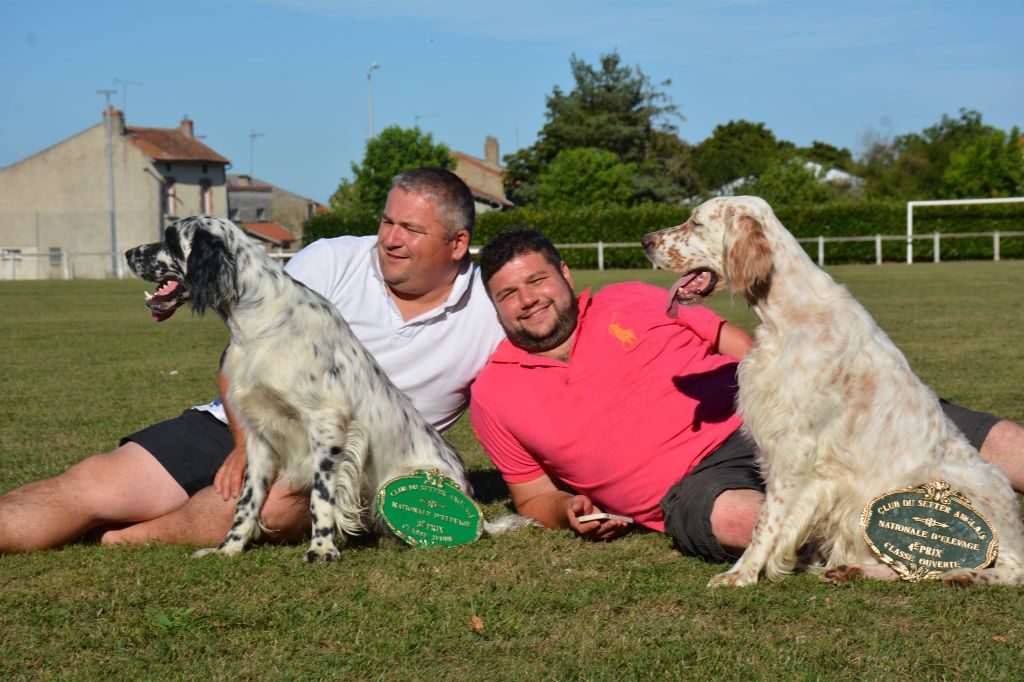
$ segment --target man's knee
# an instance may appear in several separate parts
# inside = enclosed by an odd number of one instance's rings
[[[732,489],[724,491],[716,497],[710,517],[712,531],[721,546],[731,553],[739,553],[749,545],[761,509],[764,503],[765,494],[757,490],[745,489]]]
[[[982,458],[998,466],[1009,479],[1014,489],[1018,492],[1024,492],[1024,426],[1008,420],[1000,420],[989,431],[985,438],[979,451]]]
[[[270,538],[279,541],[297,540],[303,538],[310,531],[311,519],[309,508],[309,495],[304,492],[291,490],[281,485],[274,485],[271,489],[260,515],[262,525],[271,531]]]

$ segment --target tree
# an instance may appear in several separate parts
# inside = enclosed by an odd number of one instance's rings
[[[973,110],[961,109],[957,118],[943,115],[940,122],[917,133],[912,133],[896,137],[893,141],[878,140],[868,148],[861,163],[866,184],[866,194],[871,198],[926,199],[941,198],[948,190],[945,175],[955,153],[974,144],[978,138],[1000,131],[983,123],[981,114]]]
[[[795,148],[791,143],[778,141],[764,123],[755,123],[739,120],[716,126],[711,136],[696,146],[693,152],[693,162],[700,179],[703,192],[712,192],[732,181],[751,177],[756,178],[768,168],[789,157]]]
[[[357,200],[355,186],[349,179],[343,178],[340,182],[338,187],[329,199],[329,205],[332,210],[337,210],[354,204]]]
[[[421,166],[431,166],[453,169],[456,163],[447,146],[442,143],[435,144],[431,133],[425,133],[418,128],[404,129],[398,126],[389,126],[368,142],[362,164],[352,164],[354,179],[349,187],[347,180],[343,179],[332,199],[332,207],[337,208],[333,202],[353,201],[359,208],[378,211],[384,206],[394,176],[408,169]]]
[[[638,170],[634,178],[635,200],[645,200],[678,204],[698,194],[700,190],[700,179],[693,162],[694,148],[675,134],[670,132],[654,130],[645,158],[638,165]]]
[[[540,175],[537,182],[539,204],[546,209],[562,209],[582,207],[605,207],[611,205],[624,205],[630,203],[634,194],[633,177],[636,171],[636,163],[622,163],[617,155],[609,151],[588,147],[583,147],[561,151]]]
[[[839,148],[821,141],[814,140],[810,147],[797,149],[797,154],[805,159],[819,164],[826,169],[834,168],[848,172],[854,172],[855,164],[852,153],[848,148]]]
[[[1024,159],[1021,148],[1019,130],[1015,128],[1008,134],[998,130],[993,130],[979,135],[972,143],[953,152],[943,177],[946,195],[958,198],[979,198],[1017,195],[1024,187]]]
[[[670,80],[655,84],[637,67],[622,66],[617,52],[601,55],[598,66],[592,66],[574,55],[569,59],[575,87],[566,94],[557,85],[547,100],[546,122],[539,133],[535,144],[506,157],[505,179],[507,196],[518,203],[529,203],[538,199],[537,181],[544,169],[562,151],[580,148],[602,149],[614,154],[624,163],[641,163],[648,159],[657,132],[673,133],[675,129],[670,120],[678,115],[678,111],[668,95],[659,89],[670,85]]]

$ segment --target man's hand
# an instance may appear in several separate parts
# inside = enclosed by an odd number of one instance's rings
[[[226,501],[232,498],[237,498],[240,493],[246,467],[246,448],[242,446],[232,450],[216,473],[213,484],[215,490]]]
[[[577,495],[569,498],[566,510],[566,514],[570,527],[581,536],[593,540],[607,540],[617,537],[627,531],[631,524],[620,520],[592,521],[581,523],[577,520],[577,517],[595,513],[599,513],[603,511],[593,504],[591,500],[585,495]]]

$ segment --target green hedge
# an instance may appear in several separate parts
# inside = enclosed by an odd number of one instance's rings
[[[611,268],[650,267],[639,246],[640,240],[645,233],[686,221],[691,207],[653,204],[628,208],[623,207],[600,210],[546,211],[526,207],[504,212],[490,212],[479,215],[474,244],[480,245],[502,230],[513,225],[528,225],[541,230],[556,244],[605,242],[632,242],[637,247],[605,249],[605,266]],[[796,237],[891,235],[906,235],[906,203],[901,201],[846,200],[816,205],[775,207],[778,217]],[[1024,203],[980,206],[915,207],[914,228],[916,234],[1007,231],[1024,231]],[[379,215],[373,212],[348,211],[320,214],[306,222],[305,241],[309,243],[317,238],[345,234],[363,235],[377,233]],[[943,239],[941,255],[942,260],[992,259],[992,238]],[[854,262],[875,262],[874,242],[826,244],[826,262],[831,263]],[[597,266],[597,249],[564,249],[563,256],[571,267],[592,268]],[[1024,237],[1001,239],[1001,256],[1005,258],[1024,258]],[[885,241],[882,246],[885,260],[905,260],[906,247],[904,241]],[[933,255],[933,241],[915,239],[915,260],[930,261]],[[816,259],[817,245],[810,243],[803,246]]]
[[[356,209],[344,209],[314,215],[304,223],[303,243],[307,245],[319,239],[343,235],[365,236],[377,233],[380,222],[380,212]]]

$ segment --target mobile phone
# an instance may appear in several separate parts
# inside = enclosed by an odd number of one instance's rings
[[[625,516],[607,513],[596,513],[576,517],[577,521],[581,523],[592,521],[597,521],[616,520],[623,521],[627,523],[633,523],[633,518]]]

